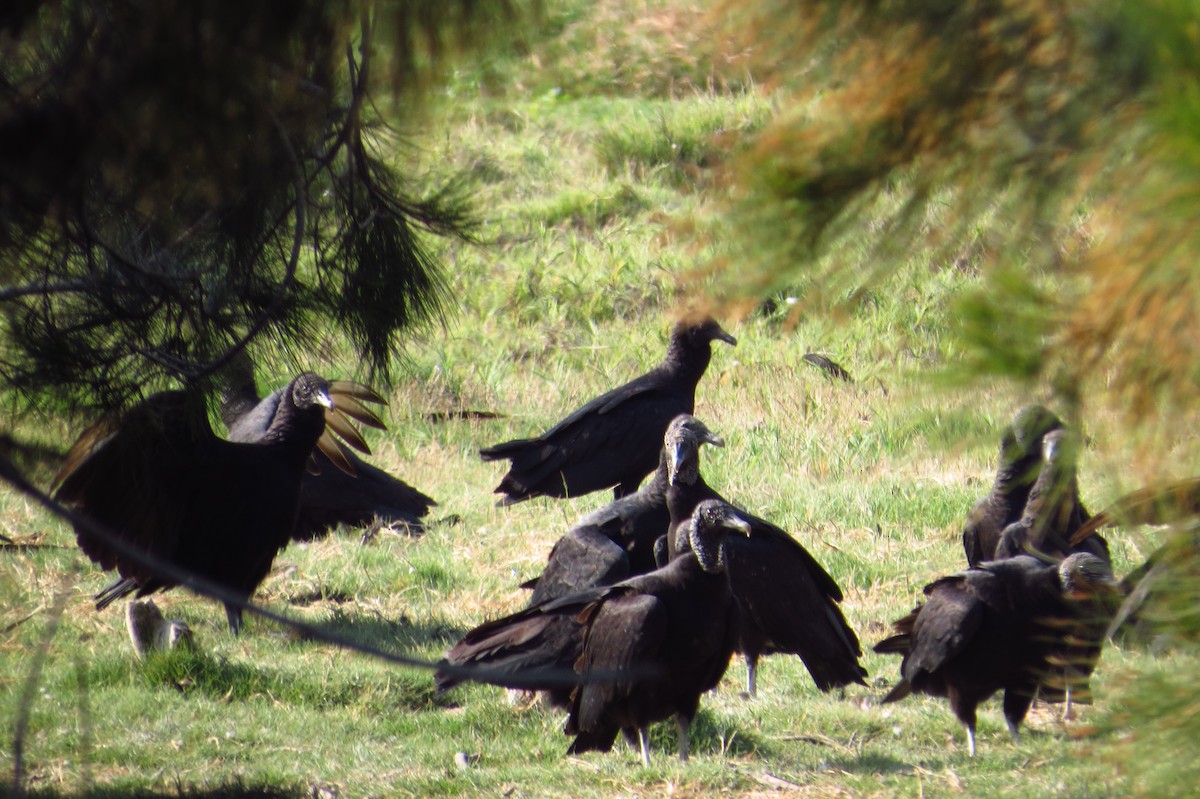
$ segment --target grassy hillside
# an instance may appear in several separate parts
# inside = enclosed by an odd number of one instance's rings
[[[480,245],[443,245],[455,307],[444,325],[414,338],[390,396],[389,431],[370,435],[374,460],[438,499],[433,525],[420,539],[389,530],[364,545],[354,530],[283,552],[257,598],[272,607],[391,651],[434,659],[467,628],[523,604],[519,582],[537,573],[555,539],[606,496],[493,507],[502,466],[479,461],[478,447],[543,430],[585,400],[643,371],[661,358],[671,321],[686,307],[719,307],[703,269],[722,252],[723,190],[718,167],[776,112],[776,100],[733,62],[706,62],[706,33],[689,4],[653,0],[572,4],[551,17],[555,34],[535,57],[513,52],[456,75],[415,151],[431,181],[460,179],[481,213]],[[745,668],[734,662],[719,690],[703,701],[689,765],[678,763],[672,724],[655,733],[653,767],[643,770],[632,751],[567,758],[560,715],[537,706],[510,706],[501,690],[471,685],[437,697],[430,676],[294,637],[257,618],[235,640],[216,604],[173,591],[158,604],[194,629],[199,651],[135,660],[119,608],[97,614],[88,598],[108,581],[78,550],[69,529],[10,494],[0,494],[0,531],[24,546],[0,551],[0,725],[11,742],[34,653],[61,601],[64,605],[30,708],[23,763],[35,794],[74,796],[91,790],[199,794],[241,785],[311,796],[917,796],[1094,797],[1124,795],[1122,776],[1076,735],[1098,709],[1067,725],[1039,706],[1020,745],[1010,743],[996,701],[981,710],[979,758],[967,758],[964,734],[944,702],[915,698],[884,708],[876,703],[896,678],[898,662],[868,653],[869,687],[821,695],[797,659],[770,658],[762,668],[758,700],[740,698]],[[697,414],[728,440],[726,449],[706,453],[705,476],[725,495],[793,532],[844,586],[846,614],[868,648],[914,603],[927,580],[963,566],[959,527],[968,507],[990,485],[1000,429],[1022,403],[1052,399],[1046,388],[950,383],[934,377],[959,358],[948,317],[950,301],[978,280],[969,262],[945,263],[917,251],[908,265],[838,316],[789,312],[806,300],[804,285],[781,293],[774,306],[725,315],[737,349],[719,345],[698,393]],[[1081,464],[1081,489],[1091,508],[1129,487],[1131,446],[1109,420],[1096,419]],[[1100,706],[1147,656],[1109,648],[1094,683]],[[1151,532],[1113,534],[1119,572],[1156,543]],[[833,381],[801,358],[815,350],[846,367],[854,382]],[[501,418],[436,420],[435,414],[467,410],[495,411]],[[284,380],[281,366],[262,380]]]

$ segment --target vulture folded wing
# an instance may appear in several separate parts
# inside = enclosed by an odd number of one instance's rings
[[[756,626],[772,644],[775,651],[798,654],[819,686],[824,691],[854,682],[861,683],[866,673],[858,661],[861,651],[857,637],[846,621],[837,602],[843,595],[831,577],[801,545],[789,536],[757,535],[757,527],[749,538],[731,537],[725,544],[726,567],[732,592],[742,606],[745,621]]]
[[[578,689],[572,716],[575,729],[582,732],[604,727],[613,704],[623,701],[646,679],[657,679],[653,675],[661,661],[663,640],[666,634],[668,615],[666,608],[658,598],[650,595],[633,593],[611,597],[590,610],[585,634],[583,654],[577,663],[576,670],[582,674],[593,672],[628,674],[610,681],[584,683]]]
[[[935,672],[967,647],[983,623],[985,608],[961,574],[938,579],[924,588],[928,599],[913,624],[916,647],[905,660],[904,677],[914,683],[918,676]]]
[[[530,604],[537,604],[596,586],[610,585],[630,576],[629,555],[625,550],[596,528],[580,527],[568,532],[554,545],[543,573],[537,578]]]

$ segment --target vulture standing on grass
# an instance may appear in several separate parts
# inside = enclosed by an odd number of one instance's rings
[[[746,524],[732,507],[713,499],[699,506],[686,526],[692,550],[662,568],[607,586],[599,586],[538,604],[475,628],[446,653],[445,664],[483,668],[477,680],[501,686],[512,685],[509,675],[525,677],[520,687],[529,688],[528,674],[547,674],[546,683],[531,687],[546,691],[551,702],[570,711],[566,732],[577,736],[569,751],[609,750],[619,732],[640,747],[643,761],[649,763],[645,726],[675,714],[681,730],[680,755],[687,759],[687,729],[697,709],[700,695],[716,685],[727,666],[736,638],[737,606],[730,595],[723,571],[722,543],[731,532],[745,533]],[[564,685],[560,675],[572,671],[616,675],[617,679]],[[445,691],[466,679],[441,671],[436,677],[438,691]]]
[[[751,536],[728,541],[726,548],[726,569],[732,590],[742,609],[742,625],[738,645],[747,666],[747,694],[756,696],[758,661],[762,655],[776,653],[799,655],[820,690],[827,691],[853,683],[865,684],[866,671],[859,662],[861,650],[857,636],[846,621],[839,605],[844,596],[837,583],[801,544],[773,523],[738,510],[751,526]],[[687,551],[689,544],[685,523],[699,503],[709,499],[725,500],[704,481],[699,468],[699,447],[708,431],[698,420],[686,415],[674,419],[666,436],[669,485],[667,496],[671,520],[667,546],[672,560]]]
[[[992,562],[937,580],[924,588],[927,601],[893,624],[897,634],[876,644],[875,652],[902,654],[901,680],[882,701],[895,702],[915,692],[948,699],[955,715],[967,729],[969,754],[976,755],[976,707],[999,690],[1004,692],[1003,709],[1009,731],[1015,741],[1020,739],[1018,730],[1034,698],[1079,623],[1090,621],[1081,617],[1081,604],[1118,589],[1106,562],[1088,553],[1075,553],[1053,567],[1027,555]]]
[[[628,675],[616,680],[581,682],[572,696],[565,732],[576,736],[567,752],[610,751],[618,733],[640,750],[642,764],[649,767],[649,724],[674,716],[678,726],[680,760],[688,760],[690,726],[704,693],[716,687],[727,668],[736,640],[739,613],[725,576],[725,545],[731,532],[750,533],[750,526],[733,507],[716,499],[699,503],[687,526],[691,551],[654,572],[619,583],[582,610],[580,618],[585,626],[578,671]]]
[[[976,502],[970,511],[962,533],[963,544],[969,566],[974,566],[994,558],[1001,535],[1006,527],[1020,519],[1042,465],[1042,441],[1044,434],[1063,427],[1059,418],[1043,406],[1030,405],[1021,409],[1003,432],[997,472],[991,492],[985,497]]]
[[[1028,554],[1045,561],[1057,562],[1076,552],[1090,553],[1111,566],[1111,559],[1106,541],[1095,533],[1073,544],[1070,535],[1090,518],[1079,497],[1074,456],[1077,440],[1063,428],[1046,433],[1042,440],[1043,466],[1030,494],[1021,518],[1003,529],[995,554],[997,560]],[[1049,702],[1063,702],[1063,719],[1070,719],[1074,702],[1090,702],[1090,676],[1099,658],[1108,622],[1117,608],[1110,596],[1088,600],[1081,600],[1073,606],[1079,618],[1068,622],[1058,649],[1050,657],[1051,666],[1039,692],[1039,698]]]
[[[615,500],[588,515],[555,543],[542,574],[521,585],[532,590],[528,614],[520,614],[474,629],[447,654],[447,663],[460,664],[468,662],[500,669],[504,674],[533,669],[570,669],[580,653],[582,628],[571,613],[562,613],[560,606],[544,607],[553,600],[613,584],[633,576],[650,573],[668,560],[655,557],[655,544],[664,541],[671,517],[666,505],[667,467],[664,454],[656,471],[635,494]],[[724,442],[691,416],[685,416],[699,442],[722,447]],[[557,685],[546,688],[550,704],[566,708],[570,698],[570,686]],[[459,681],[445,674],[438,676],[438,687],[444,691]]]
[[[437,502],[420,491],[348,451],[314,452],[314,462],[302,479],[299,510],[291,539],[301,541],[320,537],[341,524],[350,527],[362,527],[378,520],[386,524],[401,524],[415,531],[423,529],[422,520]],[[258,395],[252,367],[248,359],[236,359],[228,373],[221,405],[221,414],[231,441],[254,443],[269,430],[280,407],[285,389],[278,389],[261,400]],[[368,388],[355,383],[336,381],[331,384],[330,394],[340,412],[369,427],[385,429],[378,416],[363,403],[383,404],[384,400]],[[365,443],[345,420],[335,418],[330,421],[361,451],[370,453]]]
[[[288,383],[269,427],[256,443],[235,443],[216,437],[209,423],[203,396],[176,390],[154,394],[121,415],[106,418],[88,428],[73,445],[55,481],[57,499],[98,523],[125,545],[144,553],[152,562],[129,556],[89,526],[76,525],[77,541],[88,557],[105,569],[117,569],[121,578],[95,596],[98,610],[131,593],[140,597],[178,585],[180,580],[155,568],[160,562],[216,584],[246,600],[267,575],[276,554],[285,547],[294,527],[303,472],[326,428],[326,409],[333,409],[328,381],[307,371]],[[236,635],[241,625],[242,609],[233,603],[225,603],[229,626]]]
[[[529,604],[537,604],[552,598],[599,585],[611,584],[629,576],[647,573],[664,564],[667,559],[656,556],[655,545],[667,534],[671,518],[666,496],[669,483],[666,451],[672,440],[686,426],[699,443],[722,447],[725,443],[690,415],[682,415],[680,424],[669,425],[658,468],[635,494],[615,500],[586,516],[554,545],[543,574],[521,585],[534,590]]]
[[[537,438],[508,441],[479,451],[485,461],[508,459],[512,465],[494,492],[504,495],[498,504],[509,505],[539,496],[565,498],[613,487],[616,499],[633,493],[658,462],[660,444],[667,425],[676,415],[694,411],[696,385],[711,361],[711,341],[720,340],[735,346],[737,340],[710,318],[698,322],[677,324],[672,332],[665,360],[646,374],[589,402]]]

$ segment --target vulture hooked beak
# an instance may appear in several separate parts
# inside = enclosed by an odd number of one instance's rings
[[[736,513],[730,512],[725,519],[724,523],[727,528],[740,532],[747,537],[752,536],[752,528],[751,524]]]
[[[668,483],[672,485],[676,484],[679,471],[691,452],[698,451],[701,445],[706,444],[716,447],[722,448],[726,445],[724,439],[706,428],[697,431],[693,429],[697,438],[695,447],[690,446],[690,442],[684,437],[667,436],[670,440],[665,444]]]

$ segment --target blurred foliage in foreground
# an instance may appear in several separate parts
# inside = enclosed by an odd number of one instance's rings
[[[1114,748],[1105,754],[1118,763],[1139,795],[1170,797],[1191,795],[1200,777],[1200,762],[1196,758],[1196,741],[1200,739],[1200,694],[1197,690],[1195,672],[1200,653],[1200,525],[1194,520],[1172,528],[1165,546],[1156,553],[1143,581],[1135,584],[1134,613],[1118,633],[1117,639],[1126,645],[1148,647],[1154,656],[1145,667],[1125,675],[1118,693],[1110,699],[1110,707],[1099,726],[1116,734]]]
[[[725,264],[751,265],[752,280],[739,268],[740,294],[761,295],[786,288],[806,296],[795,312],[853,306],[873,279],[901,268],[914,252],[936,251],[939,268],[979,271],[979,289],[960,299],[958,339],[966,355],[954,368],[969,377],[992,375],[1051,385],[1077,425],[1090,414],[1116,410],[1145,452],[1137,470],[1155,481],[1195,463],[1195,434],[1195,408],[1200,379],[1200,225],[1200,5],[1182,0],[1127,2],[1003,0],[960,2],[829,0],[752,5],[730,1],[720,5],[752,49],[755,72],[785,96],[780,114],[730,170],[738,240],[715,272],[735,278]],[[1168,796],[1191,793],[1198,778],[1194,754],[1200,734],[1200,699],[1191,665],[1200,647],[1200,571],[1192,528],[1170,532],[1161,577],[1144,610],[1150,623],[1187,662],[1161,661],[1131,682],[1108,723],[1128,732],[1115,752],[1140,792]]]
[[[1195,31],[1200,9],[1187,2],[1124,3],[1024,0],[954,3],[817,1],[788,4],[722,4],[752,50],[755,73],[787,95],[780,115],[731,169],[739,240],[727,262],[750,265],[754,279],[741,282],[756,294],[801,285],[808,299],[801,309],[853,304],[869,281],[904,264],[909,252],[936,247],[942,267],[983,272],[980,291],[961,300],[961,339],[969,348],[964,371],[1050,382],[1077,414],[1085,404],[1108,404],[1144,424],[1151,413],[1191,407],[1200,381],[1199,276],[1192,255],[1200,246],[1200,230],[1192,223],[1200,204],[1200,60]]]

